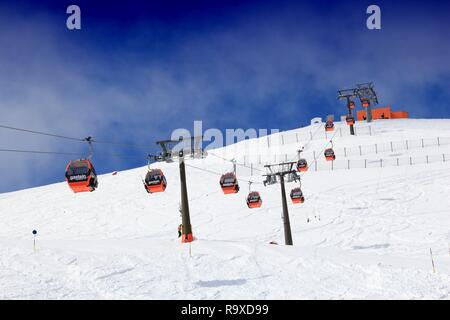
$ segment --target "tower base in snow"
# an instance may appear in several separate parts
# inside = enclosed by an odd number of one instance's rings
[[[181,238],[181,242],[184,243],[192,242],[194,240],[193,237],[192,233],[188,234],[182,234]]]

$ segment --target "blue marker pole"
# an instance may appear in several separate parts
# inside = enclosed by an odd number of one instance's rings
[[[36,230],[33,230],[32,233],[34,235],[33,242],[33,251],[37,250],[36,249],[36,245],[35,247],[36,240],[35,242],[36,238],[37,232]]]

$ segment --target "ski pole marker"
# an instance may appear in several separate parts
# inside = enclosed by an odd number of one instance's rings
[[[433,273],[436,273],[436,271],[433,257],[432,250],[430,247],[430,254],[432,266]]]
[[[37,231],[35,230],[33,230],[32,233],[34,235],[33,240],[33,251],[36,251],[36,239]]]

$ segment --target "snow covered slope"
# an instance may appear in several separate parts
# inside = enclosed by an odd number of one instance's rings
[[[146,299],[348,299],[356,298],[394,299],[449,299],[450,281],[450,146],[450,120],[410,120],[374,121],[369,127],[365,122],[357,125],[358,136],[348,136],[346,124],[336,122],[336,131],[325,136],[323,126],[315,125],[267,137],[241,142],[213,152],[204,160],[188,160],[187,172],[191,217],[195,241],[191,244],[181,244],[177,238],[177,227],[181,221],[178,209],[180,195],[178,164],[152,164],[162,169],[168,179],[168,187],[164,193],[148,195],[139,180],[146,174],[147,167],[100,176],[98,190],[92,193],[74,194],[62,183],[0,195],[0,298],[27,299],[47,298]],[[263,207],[249,210],[244,202],[249,188],[243,180],[239,194],[224,196],[219,187],[219,174],[231,170],[231,164],[220,159],[236,157],[243,165],[237,167],[238,178],[262,182],[263,163],[296,158],[296,152],[301,146],[305,147],[304,154],[311,164],[315,153],[319,171],[310,170],[302,176],[302,187],[306,200],[304,204],[289,205],[294,246],[284,246],[280,188],[278,184],[265,187],[255,183],[252,187],[262,194]],[[357,168],[331,168],[321,155],[332,137],[340,161],[417,158],[426,154],[442,161],[404,163],[388,166],[380,165]],[[389,147],[372,152],[343,154],[344,148],[367,148],[376,144]],[[404,145],[406,139],[430,142],[423,146],[390,149],[391,141]],[[37,247],[33,252],[32,229],[38,230]],[[431,265],[430,248],[433,254],[435,273]],[[294,187],[295,183],[287,183],[287,191]],[[273,239],[281,245],[269,244]]]

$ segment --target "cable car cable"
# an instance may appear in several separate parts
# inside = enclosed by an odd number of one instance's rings
[[[185,165],[189,167],[194,168],[198,170],[204,171],[208,173],[220,176],[222,176],[222,173],[221,173],[207,169],[200,168],[186,163]],[[254,184],[263,184],[260,182],[255,182],[253,181],[240,178],[236,178],[236,180],[244,181],[246,182],[250,182]]]
[[[82,142],[86,141],[83,139],[77,138],[60,135],[42,132],[40,131],[31,130],[20,128],[13,127],[4,125],[0,125],[0,128],[24,132],[35,134],[48,136],[65,139],[70,140],[78,141]]]
[[[28,150],[10,149],[0,149],[0,152],[5,152],[20,153],[24,153],[43,154],[64,155],[71,155],[78,156],[82,156],[82,154],[78,153],[61,152],[51,151],[42,151]]]
[[[237,165],[251,169],[261,172],[263,172],[265,171],[254,167],[248,166],[244,164],[240,163],[236,161],[234,161],[236,164]],[[221,159],[230,162],[234,160],[227,159],[223,157],[222,157],[210,152],[208,152],[208,155],[211,155]]]
[[[319,154],[322,154],[327,148],[330,143],[334,138],[338,131],[339,130],[334,130],[334,132],[331,138],[325,145],[322,150]],[[299,174],[300,178],[308,171],[304,171],[306,172],[300,172]],[[321,129],[321,126],[320,126],[316,129],[316,133],[320,127]],[[343,124],[341,122],[340,127],[341,128]],[[297,154],[294,160],[298,158]],[[308,143],[309,143],[313,140],[311,139]],[[317,161],[317,159],[314,160]]]
[[[86,138],[83,139],[79,138],[71,137],[63,135],[55,134],[39,131],[15,127],[3,125],[0,124],[0,128],[17,131],[23,132],[40,135],[48,136],[58,138],[75,141],[81,142],[85,142]],[[111,141],[105,141],[101,140],[91,139],[92,143],[105,144],[118,145],[135,147],[150,148],[150,146],[148,145],[134,144],[126,143]]]
[[[9,149],[5,149],[1,148],[0,152],[23,153],[39,154],[54,155],[67,155],[83,157],[86,154],[76,153],[65,152],[51,151],[43,151],[31,150]],[[109,154],[98,154],[97,152],[96,157],[107,157],[128,158],[140,158],[145,159],[147,158],[141,155],[138,156],[134,155]]]

